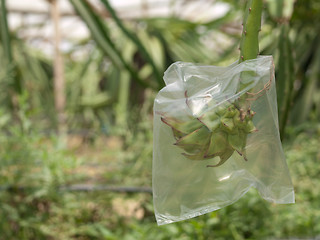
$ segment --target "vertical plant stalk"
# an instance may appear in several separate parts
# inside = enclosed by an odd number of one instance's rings
[[[130,88],[130,74],[127,72],[122,72],[120,73],[119,82],[119,88],[118,101],[116,105],[116,109],[115,110],[116,114],[115,119],[116,117],[116,123],[120,128],[121,133],[125,135],[127,132],[128,109],[129,102]]]
[[[258,36],[261,29],[261,17],[262,13],[263,1],[261,0],[248,0],[247,3],[244,16],[243,27],[242,35],[240,45],[240,56],[239,63],[248,60],[257,58],[259,51],[259,45]]]
[[[6,2],[5,0],[1,0],[1,35],[3,48],[5,56],[9,64],[10,64],[13,62],[12,51],[10,41],[10,36],[8,27],[7,16]]]
[[[294,80],[294,73],[295,71],[294,66],[293,51],[290,39],[289,38],[289,24],[285,24],[281,26],[281,32],[279,40],[279,70],[277,76],[279,79],[277,87],[282,93],[278,95],[279,117],[279,122],[280,136],[282,141],[285,136],[285,128],[289,115],[290,107],[292,102],[293,94],[294,86],[293,88]]]
[[[20,94],[22,91],[21,83],[21,79],[19,77],[19,72],[15,65],[13,55],[12,48],[12,44],[8,25],[7,16],[6,0],[1,0],[1,16],[0,21],[2,44],[3,50],[5,57],[5,59],[8,65],[9,73],[13,78],[13,89],[12,89],[14,94]],[[14,100],[15,96],[12,96],[12,101],[13,107],[16,107],[16,100]]]
[[[50,0],[51,6],[51,15],[54,25],[54,89],[55,107],[58,117],[58,133],[60,134],[65,132],[66,128],[65,106],[66,102],[65,91],[65,81],[64,76],[63,59],[60,50],[61,37],[60,24],[59,25],[60,19],[60,15],[58,3],[58,0]]]

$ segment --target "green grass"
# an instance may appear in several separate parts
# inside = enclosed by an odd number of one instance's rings
[[[288,205],[274,205],[262,199],[255,190],[250,191],[235,204],[217,211],[189,220],[158,227],[153,214],[152,196],[146,193],[126,194],[103,191],[93,192],[72,192],[59,190],[59,186],[67,184],[87,183],[92,184],[106,184],[126,186],[151,186],[152,142],[151,122],[147,121],[140,124],[130,138],[97,136],[91,143],[79,143],[68,147],[60,143],[59,138],[42,136],[34,131],[25,132],[13,128],[0,138],[0,157],[1,161],[0,180],[2,186],[11,187],[0,191],[0,239],[129,239],[268,239],[274,239],[295,237],[300,238],[313,238],[320,235],[320,192],[319,185],[320,167],[318,162],[320,158],[319,142],[320,126],[312,123],[288,129],[288,138],[284,146],[296,193],[296,204]]]

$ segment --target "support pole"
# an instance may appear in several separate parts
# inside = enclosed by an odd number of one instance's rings
[[[48,0],[51,4],[51,18],[53,22],[54,26],[54,91],[55,107],[57,115],[58,125],[58,134],[66,133],[66,124],[65,107],[66,103],[65,90],[65,82],[64,75],[63,58],[60,49],[61,40],[60,19],[60,11],[58,3],[58,0]]]

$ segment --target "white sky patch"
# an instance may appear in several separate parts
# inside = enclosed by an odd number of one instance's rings
[[[203,22],[215,19],[223,16],[229,9],[227,4],[222,3],[211,0],[200,0],[188,1],[178,0],[174,1],[170,0],[110,0],[110,2],[117,12],[120,17],[129,19],[133,18],[150,17],[167,17],[171,15],[179,16],[180,18],[198,22]],[[46,0],[8,0],[7,5],[9,16],[9,25],[12,30],[18,29],[18,35],[29,43],[34,47],[38,48],[50,55],[53,53],[53,46],[52,41],[54,33],[54,28],[50,16],[50,3]],[[73,16],[74,10],[68,0],[59,0],[60,11],[62,15],[60,24],[62,39],[61,50],[68,51],[72,45],[72,41],[76,41],[90,36],[89,30],[79,17]],[[105,9],[101,4],[101,0],[91,0],[89,1],[99,9]]]

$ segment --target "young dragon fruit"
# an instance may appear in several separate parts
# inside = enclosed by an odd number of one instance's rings
[[[248,134],[257,131],[252,121],[252,119],[255,113],[250,108],[245,110],[236,105],[238,103],[229,103],[227,106],[219,107],[197,118],[190,117],[188,121],[182,121],[178,119],[170,117],[161,117],[162,122],[163,122],[172,128],[173,135],[176,140],[175,145],[185,151],[183,155],[192,160],[207,160],[218,156],[221,160],[215,165],[208,165],[208,167],[216,167],[221,165],[228,160],[235,151],[246,159],[245,149],[247,137]]]

